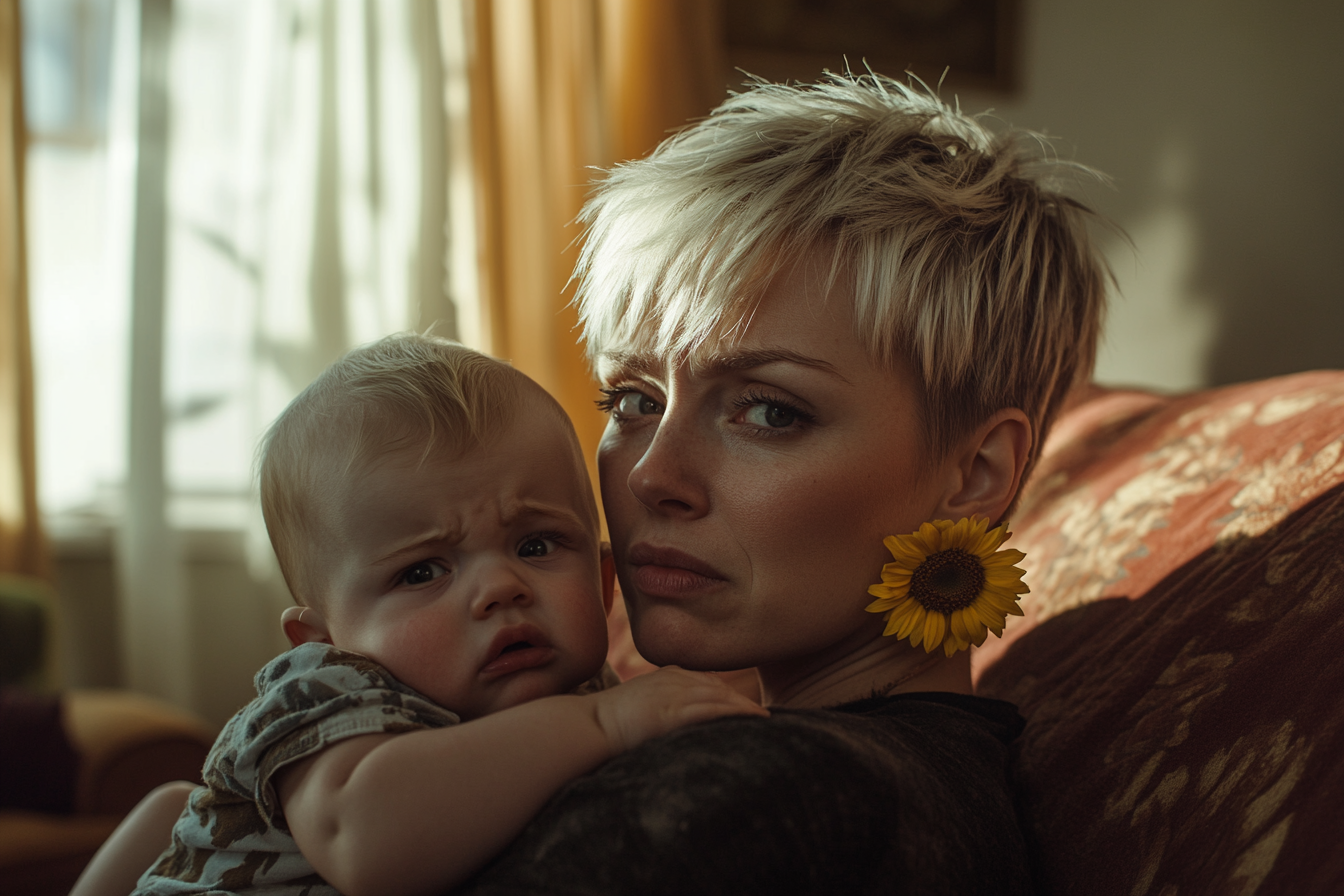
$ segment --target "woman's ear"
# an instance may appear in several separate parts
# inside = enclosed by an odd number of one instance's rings
[[[610,615],[614,600],[615,569],[613,552],[609,543],[602,542],[600,549],[602,596],[606,614]]]
[[[1000,521],[1016,497],[1033,441],[1032,427],[1024,412],[1017,408],[1006,408],[998,411],[976,430],[949,459],[956,464],[956,480],[939,506],[939,518],[955,521],[975,515],[986,517],[993,523]]]
[[[330,644],[332,643],[325,619],[321,612],[311,607],[294,606],[284,610],[281,617],[282,629],[293,647],[297,647],[304,643],[315,642]]]

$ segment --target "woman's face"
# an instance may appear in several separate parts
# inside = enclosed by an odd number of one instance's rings
[[[932,515],[947,492],[949,464],[928,464],[922,446],[917,387],[911,374],[878,368],[855,337],[850,298],[837,291],[823,298],[824,274],[801,263],[775,278],[739,341],[709,346],[692,358],[649,356],[618,345],[606,347],[598,362],[612,416],[599,448],[600,489],[637,647],[653,663],[719,670],[758,666],[794,678],[845,660],[881,636],[883,621],[863,609],[872,599],[866,592],[890,557],[882,543],[884,536],[912,532]]]

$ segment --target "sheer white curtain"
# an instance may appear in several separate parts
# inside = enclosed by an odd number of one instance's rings
[[[443,94],[436,7],[432,0],[265,0],[122,0],[115,40],[110,142],[111,232],[124,235],[112,255],[127,262],[108,279],[129,289],[131,348],[127,482],[117,550],[121,591],[121,648],[126,684],[192,706],[209,686],[200,656],[220,653],[207,642],[225,637],[245,668],[273,653],[278,586],[251,490],[253,449],[266,424],[323,368],[351,346],[409,327],[455,335],[454,315],[444,287],[446,196]],[[204,624],[184,562],[184,533],[248,533],[254,581],[270,583],[209,618],[234,620],[224,633]]]

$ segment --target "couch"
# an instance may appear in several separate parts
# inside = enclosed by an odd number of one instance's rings
[[[43,642],[49,642],[54,599],[50,588],[37,580],[0,577],[0,644],[17,648],[4,656],[0,686],[0,892],[6,896],[60,896],[66,894],[87,862],[124,815],[151,789],[169,780],[198,779],[214,734],[201,720],[158,700],[126,691],[81,689],[52,693],[43,692],[43,669],[50,665]]]
[[[1029,721],[1016,746],[1015,774],[1041,885],[1046,893],[1130,896],[1344,893],[1344,587],[1344,372],[1315,372],[1177,396],[1091,387],[1074,398],[1049,437],[1015,514],[1010,546],[1026,552],[1025,618],[1011,618],[1003,640],[992,639],[972,657],[978,693],[1015,702]],[[650,668],[634,653],[622,613],[611,620],[612,664],[623,678]]]
[[[1039,856],[1039,877],[1047,892],[1168,896],[1180,894],[1337,894],[1344,888],[1344,682],[1344,372],[1314,372],[1172,397],[1136,391],[1094,389],[1074,402],[1053,431],[1016,514],[1012,546],[1027,552],[1025,616],[974,657],[978,693],[1016,702],[1029,721],[1016,749],[1024,813]]]

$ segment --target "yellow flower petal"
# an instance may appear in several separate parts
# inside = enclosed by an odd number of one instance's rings
[[[1009,549],[1005,549],[996,552],[989,556],[982,559],[982,563],[987,569],[1010,568],[1025,558],[1025,554],[1019,551]]]
[[[954,635],[956,639],[969,642],[970,638],[970,633],[966,627],[964,618],[962,614],[962,610],[956,610],[948,617],[948,623],[950,630],[950,637]]]
[[[930,652],[942,642],[946,629],[946,618],[942,613],[934,612],[927,612],[925,621],[923,642],[926,652]]]
[[[1005,614],[997,612],[991,608],[981,603],[977,603],[970,608],[974,611],[985,626],[992,628],[997,626],[1001,628],[1005,622]]]
[[[904,639],[910,636],[917,631],[923,632],[923,622],[926,614],[926,610],[916,604],[917,609],[905,617],[897,634],[898,639]],[[912,646],[918,646],[918,641],[912,640],[911,642]]]
[[[1025,615],[1018,604],[1019,596],[1031,591],[1022,580],[1024,570],[1014,565],[1026,558],[1020,550],[998,548],[1010,535],[1007,522],[991,528],[989,518],[975,516],[955,521],[939,520],[923,523],[915,533],[884,538],[884,543],[894,560],[882,566],[880,583],[870,586],[867,592],[876,599],[865,608],[870,613],[884,613],[884,635],[908,640],[913,647],[923,646],[928,653],[941,645],[948,656],[974,645],[982,645],[991,631],[1001,637],[1008,615]],[[926,608],[919,601],[935,594],[930,590],[912,594],[920,567],[932,556],[948,549],[963,552],[978,561],[984,577],[980,593],[967,605],[951,609],[945,613]],[[926,581],[920,588],[930,587]]]
[[[986,638],[988,630],[973,605],[959,611],[962,619],[962,624],[969,633],[969,640],[977,646],[982,645]]]
[[[969,642],[955,637],[949,634],[943,645],[945,656],[949,658],[959,651],[969,648]]]

